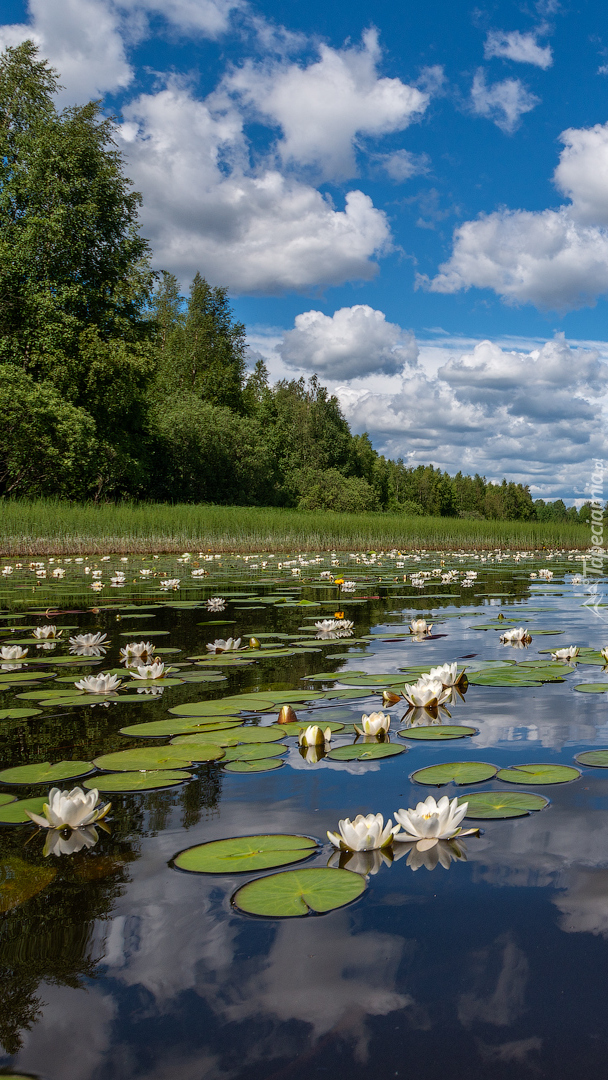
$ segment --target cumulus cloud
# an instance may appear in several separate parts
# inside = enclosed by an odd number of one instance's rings
[[[254,113],[280,128],[282,133],[277,143],[276,150],[283,165],[313,166],[324,179],[345,179],[357,174],[355,150],[360,137],[376,137],[403,130],[427,109],[429,94],[396,78],[379,77],[377,70],[381,55],[377,32],[371,28],[364,34],[362,45],[336,50],[324,45],[319,46],[319,59],[305,66],[283,62],[260,64],[249,61],[226,78],[225,85],[230,92],[237,95]]]
[[[507,79],[489,86],[487,85],[484,71],[481,69],[475,74],[471,91],[471,108],[474,113],[492,120],[505,134],[512,134],[519,125],[521,116],[530,111],[539,103],[540,99],[528,90],[519,79]]]
[[[425,174],[429,170],[430,160],[427,154],[415,154],[403,149],[391,153],[374,155],[375,159],[394,182],[401,183],[415,175]]]
[[[553,56],[550,46],[540,46],[537,41],[537,34],[532,32],[524,33],[517,31],[506,32],[498,30],[488,32],[484,47],[484,55],[486,59],[495,58],[503,58],[523,63],[529,63],[545,70],[553,64]]]
[[[393,375],[401,372],[404,366],[415,363],[418,352],[414,336],[402,330],[398,325],[386,321],[384,313],[364,304],[338,309],[332,317],[313,310],[298,315],[295,320],[295,329],[287,332],[278,351],[288,366],[318,373],[332,379],[352,379],[376,372]]]
[[[39,46],[41,54],[58,70],[65,90],[61,97],[64,101],[82,103],[92,98],[127,87],[133,79],[133,71],[127,60],[121,29],[121,19],[116,9],[102,0],[29,0],[29,21],[25,23],[0,26],[0,47],[14,46],[29,38]]]
[[[227,30],[231,12],[236,9],[242,9],[246,7],[244,0],[119,0],[119,8],[137,15],[147,16],[151,15],[160,16],[170,25],[183,33],[197,33],[210,38],[216,38]]]
[[[213,283],[221,283],[240,293],[269,293],[373,277],[377,269],[373,256],[390,248],[390,231],[386,217],[361,190],[346,193],[344,209],[336,209],[331,200],[314,187],[268,166],[252,169],[241,114],[220,94],[201,102],[187,88],[174,83],[156,94],[142,95],[125,108],[120,136],[132,179],[144,197],[142,229],[152,242],[156,264],[188,280],[197,269]]]
[[[566,129],[559,137],[565,148],[560,154],[560,159],[553,178],[558,189],[572,201],[570,213],[578,222],[608,226],[608,124],[598,124],[586,129]]]

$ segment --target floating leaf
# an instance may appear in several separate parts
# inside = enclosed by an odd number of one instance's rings
[[[461,725],[429,725],[403,729],[397,732],[400,737],[405,739],[424,740],[450,740],[478,734],[478,729],[472,727]]]
[[[400,754],[406,751],[405,747],[398,745],[384,742],[372,743],[361,742],[334,748],[326,755],[329,759],[340,761],[347,761],[354,760],[367,761],[376,760]]]
[[[11,672],[4,672],[0,673],[0,683],[11,683],[30,682],[34,681],[38,682],[44,680],[54,679],[57,676],[55,672],[30,672],[13,671]],[[18,664],[20,661],[16,661]]]
[[[174,786],[192,778],[191,774],[185,771],[169,770],[157,770],[142,772],[123,772],[103,774],[85,782],[84,786],[90,789],[95,788],[105,792],[137,792]]]
[[[451,762],[422,768],[413,773],[411,779],[419,783],[439,786],[449,783],[454,783],[459,785],[471,783],[479,783],[494,777],[498,771],[496,766],[483,762],[471,761],[465,762]]]
[[[224,766],[225,771],[240,773],[256,773],[270,771],[282,767],[284,763],[281,759],[277,758],[266,757],[255,760],[240,760],[228,762]]]
[[[516,673],[504,672],[498,673],[481,671],[483,672],[466,673],[469,684],[476,685],[503,687],[523,687],[538,686],[542,685],[542,680],[538,678],[533,678],[531,672],[523,673]]]
[[[174,745],[156,747],[152,746],[114,752],[99,756],[92,762],[100,769],[110,771],[125,771],[156,770],[166,768],[187,768],[193,759],[189,758],[184,747],[180,749]],[[223,750],[209,743],[207,748],[208,760],[223,757]]]
[[[211,841],[185,849],[175,856],[173,863],[179,869],[197,873],[218,873],[229,874],[237,872],[250,872],[287,865],[310,857],[318,849],[318,842],[310,837],[286,834],[263,834]]]
[[[226,731],[233,728],[242,726],[242,720],[238,718],[222,717],[213,718],[206,721],[202,717],[195,718],[190,721],[177,719],[172,720],[156,721],[127,726],[120,729],[120,733],[128,737],[143,738],[164,738],[179,734],[218,731]]]
[[[604,749],[600,749],[583,752],[575,755],[575,760],[579,763],[591,767],[608,768],[608,750]]]
[[[345,724],[333,721],[325,721],[320,711],[319,714],[313,718],[308,718],[303,721],[292,722],[279,725],[286,736],[296,736],[307,727],[315,724],[321,727],[324,732],[329,727],[332,733],[342,731]]]
[[[18,856],[14,855],[0,863],[0,913],[5,913],[20,905],[46,888],[54,878],[57,872],[56,868],[47,864],[40,866],[29,863]]]
[[[209,744],[221,747],[232,747],[237,745],[239,741],[238,734],[233,732],[229,732],[216,731],[210,733],[204,732],[185,735],[179,735],[171,739],[170,745],[179,746],[186,743],[187,749],[187,755],[193,755],[191,760],[198,760],[193,756],[200,751],[205,749]]]
[[[248,761],[278,757],[287,752],[288,748],[285,744],[278,743],[269,746],[268,744],[242,744],[225,749],[223,765],[230,761]],[[197,761],[201,759],[196,758]]]
[[[7,719],[23,719],[41,714],[42,710],[38,709],[33,709],[14,707],[0,710],[0,720]]]
[[[238,737],[239,743],[267,743],[280,741],[284,736],[283,726],[275,725],[271,727],[240,727],[235,733]]]
[[[539,785],[568,782],[576,779],[581,775],[579,770],[571,766],[558,765],[539,763],[535,763],[499,770],[496,775],[497,779],[511,783],[528,784],[532,783]]]
[[[347,870],[322,867],[287,871],[256,879],[239,888],[232,898],[233,905],[239,910],[249,914],[271,917],[294,917],[327,912],[350,903],[362,894],[366,887],[365,879],[360,875]]]
[[[499,819],[526,816],[529,812],[541,810],[549,804],[549,800],[540,795],[526,792],[478,792],[480,793],[464,794],[459,796],[459,803],[468,803],[466,817],[473,819]]]
[[[603,693],[608,691],[608,683],[586,683],[576,685],[573,689],[579,692],[590,693]]]
[[[24,811],[29,810],[37,814],[42,814],[44,805],[48,800],[48,796],[41,796],[12,802],[0,806],[0,824],[14,824],[31,823],[31,819]]]
[[[0,807],[13,802],[16,800],[16,796],[9,793],[0,793]]]
[[[85,761],[61,761],[53,764],[46,762],[35,764],[18,766],[7,769],[0,772],[0,783],[26,785],[33,784],[53,784],[57,782],[88,774],[94,770],[92,763]]]

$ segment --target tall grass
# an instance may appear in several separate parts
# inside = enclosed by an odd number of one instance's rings
[[[586,548],[591,540],[587,526],[567,523],[509,522],[433,517],[414,517],[385,513],[350,514],[270,508],[157,503],[73,504],[59,500],[42,499],[31,501],[0,501],[0,554],[6,556],[54,554],[200,551],[271,551],[399,549],[470,550],[492,548],[530,550],[545,548]]]

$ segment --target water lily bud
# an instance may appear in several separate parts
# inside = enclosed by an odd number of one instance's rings
[[[259,649],[260,647],[260,641],[255,637],[251,637],[249,640],[249,647],[252,649]]]
[[[385,689],[382,693],[383,706],[390,706],[396,704],[401,700],[401,696]]]
[[[281,707],[278,718],[278,723],[280,724],[297,723],[297,716],[291,705],[285,705]]]

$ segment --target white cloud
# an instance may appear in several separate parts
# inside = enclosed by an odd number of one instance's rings
[[[551,66],[553,62],[552,50],[549,45],[543,47],[538,44],[536,33],[515,31],[508,32],[497,30],[488,33],[484,47],[484,55],[487,60],[494,57],[508,59],[519,62],[532,64],[545,70]]]
[[[326,179],[344,179],[357,175],[355,152],[359,137],[376,136],[403,130],[427,108],[430,95],[395,78],[378,77],[377,68],[381,55],[376,30],[369,30],[364,34],[362,45],[336,50],[324,45],[319,45],[319,59],[305,66],[295,63],[258,64],[248,61],[224,80],[226,88],[238,95],[255,113],[281,128],[282,137],[278,140],[276,150],[284,165],[313,166]]]
[[[417,356],[417,347],[413,335],[404,331],[397,325],[386,321],[384,313],[364,304],[338,309],[332,317],[313,310],[298,315],[295,320],[295,329],[285,333],[283,341],[278,350],[287,366],[318,373],[331,379],[352,379],[374,372],[382,372],[390,375],[399,373],[405,365],[415,363]]]
[[[204,102],[194,98],[186,88],[173,84],[155,95],[142,95],[122,111],[127,121],[120,130],[130,176],[144,197],[142,220],[144,234],[151,238],[156,265],[173,271],[184,280],[198,269],[210,280],[242,293],[268,293],[373,277],[377,268],[372,257],[390,248],[390,232],[386,217],[365,194],[356,190],[346,193],[344,210],[339,210],[315,188],[269,167],[250,169],[249,148],[238,111],[219,94]]]
[[[559,190],[572,201],[571,214],[578,221],[595,225],[608,225],[608,123],[584,129],[568,129],[561,133],[560,140],[565,146],[554,174],[554,181]]]
[[[430,164],[430,160],[427,154],[415,154],[403,149],[391,153],[374,155],[375,160],[379,162],[389,177],[397,183],[401,183],[415,175],[420,175],[427,172]]]
[[[231,12],[246,7],[244,0],[118,0],[120,9],[145,16],[152,14],[160,16],[173,27],[185,34],[197,33],[210,38],[216,38],[227,30]]]
[[[481,69],[475,74],[471,91],[471,105],[473,112],[491,120],[506,134],[512,134],[518,126],[522,115],[530,111],[539,103],[540,99],[533,94],[517,79],[507,79],[489,86],[486,83],[485,72]]]
[[[66,88],[59,100],[71,104],[75,102],[82,103],[92,98],[127,87],[133,79],[133,71],[127,60],[121,30],[121,19],[116,10],[103,0],[29,0],[29,23],[0,26],[0,47],[14,46],[31,37],[39,47],[41,55],[58,70],[61,84]]]

